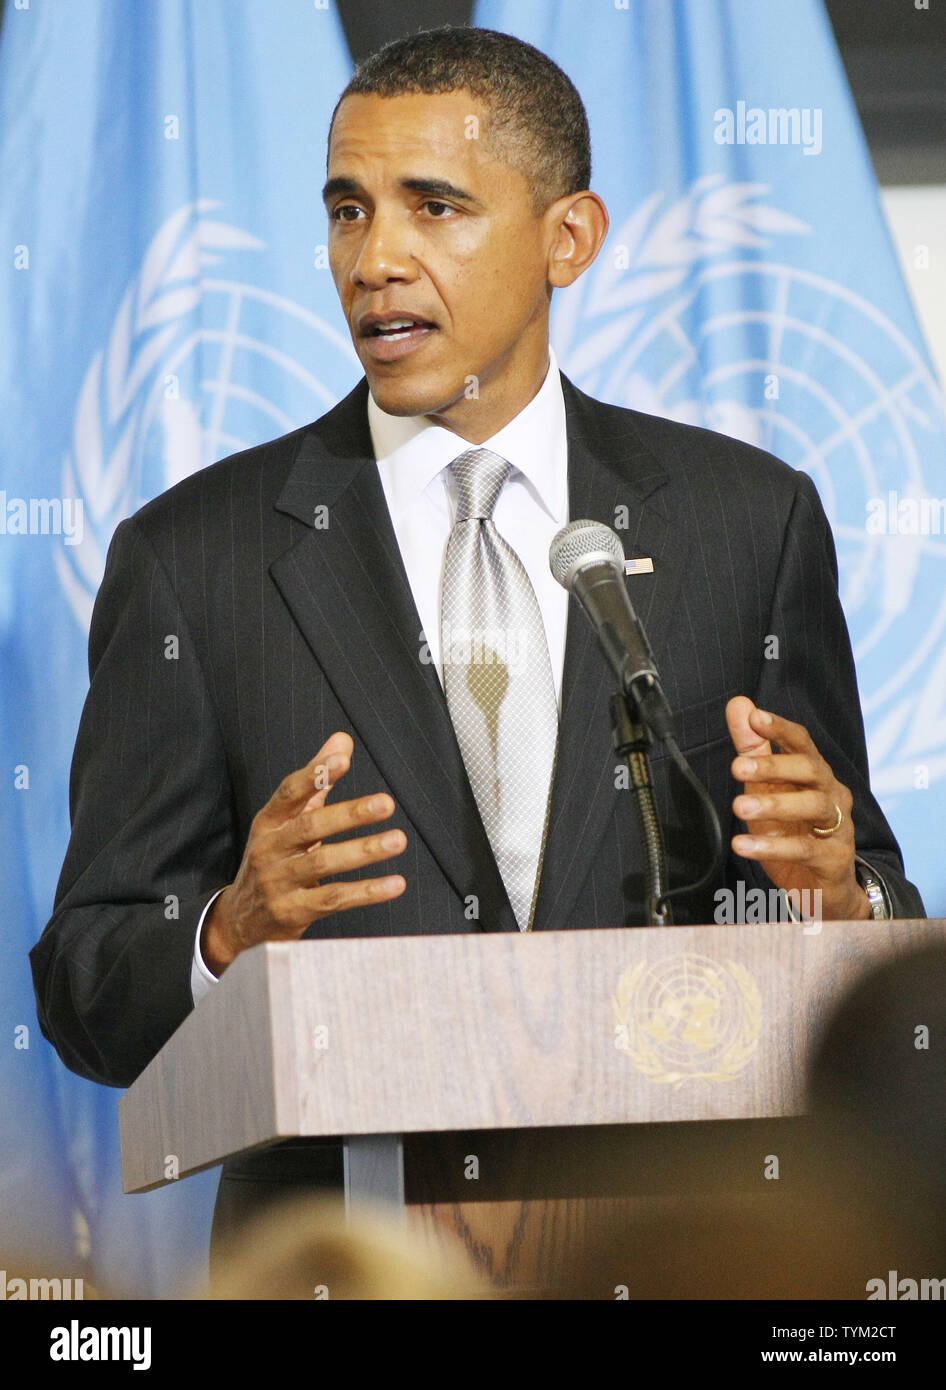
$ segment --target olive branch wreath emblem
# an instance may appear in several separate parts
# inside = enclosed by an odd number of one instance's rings
[[[700,972],[711,968],[730,978],[738,994],[740,1015],[734,1037],[713,1070],[686,1069],[669,1066],[647,1033],[652,1012],[644,984],[645,974],[654,969],[641,961],[622,973],[617,983],[613,1005],[617,1025],[615,1046],[629,1057],[637,1069],[651,1080],[678,1089],[686,1080],[730,1081],[743,1070],[756,1050],[761,1028],[762,1001],[756,980],[742,964],[729,960],[723,962],[700,962]],[[670,957],[659,963],[664,968],[688,958]]]
[[[108,541],[117,524],[140,504],[134,488],[135,456],[148,390],[188,316],[197,308],[204,294],[202,271],[224,259],[216,252],[262,248],[263,241],[209,214],[222,205],[217,200],[202,198],[181,206],[161,225],[148,246],[139,269],[125,291],[110,330],[106,346],[96,351],[83,377],[73,422],[72,444],[63,457],[62,480],[63,496],[81,500],[85,522],[81,544],[70,548],[69,558],[57,550],[56,563],[62,587],[79,624],[89,628],[94,597],[103,575]]]

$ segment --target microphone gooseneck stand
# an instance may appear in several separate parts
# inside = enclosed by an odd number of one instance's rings
[[[624,548],[618,536],[603,523],[585,519],[570,522],[557,533],[550,547],[549,563],[553,575],[580,603],[595,630],[602,652],[618,679],[618,691],[610,700],[613,746],[629,767],[631,788],[638,808],[645,858],[646,910],[650,926],[672,925],[671,899],[698,891],[718,877],[722,867],[723,843],[719,818],[711,799],[676,743],[673,714],[661,688],[654,655],[626,590]],[[713,852],[706,872],[694,882],[670,890],[663,836],[656,808],[648,758],[654,737],[664,744],[673,762],[701,802]]]
[[[619,691],[611,697],[610,705],[613,745],[617,754],[626,760],[630,775],[630,788],[637,802],[646,865],[645,886],[645,902],[649,925],[656,926],[672,925],[672,913],[666,904],[667,880],[665,846],[654,799],[648,756],[652,743],[651,730],[640,720],[635,699]]]
[[[718,878],[723,856],[722,830],[716,809],[706,789],[696,776],[676,741],[671,714],[657,682],[649,675],[640,681],[644,691],[639,698],[634,681],[611,697],[610,705],[613,744],[617,753],[626,759],[630,775],[630,788],[637,802],[645,859],[645,903],[649,926],[673,925],[671,900],[697,891]],[[654,731],[666,747],[672,760],[700,801],[712,849],[710,861],[706,870],[696,881],[669,889],[664,840],[654,798],[648,755],[653,743]]]

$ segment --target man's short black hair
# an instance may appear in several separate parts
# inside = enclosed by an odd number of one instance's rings
[[[587,117],[581,98],[569,78],[545,53],[509,34],[481,28],[447,26],[420,32],[391,42],[366,59],[358,68],[336,104],[332,122],[344,97],[357,94],[387,97],[416,93],[437,94],[467,89],[489,108],[493,116],[492,142],[500,155],[522,171],[529,181],[536,211],[541,212],[555,199],[590,187],[591,157]]]

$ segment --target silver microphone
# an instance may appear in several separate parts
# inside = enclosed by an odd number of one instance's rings
[[[550,546],[549,559],[551,571],[556,580],[578,599],[593,625],[604,653],[617,677],[623,692],[633,699],[644,722],[662,739],[673,734],[672,715],[660,686],[659,674],[653,653],[627,592],[624,573],[624,552],[619,536],[605,524],[591,520],[577,520],[568,524],[557,533]]]

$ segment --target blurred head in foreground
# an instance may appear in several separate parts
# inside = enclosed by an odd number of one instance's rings
[[[922,947],[879,966],[856,983],[829,1020],[812,1058],[809,1079],[811,1113],[851,1134],[851,1143],[884,1156],[876,1174],[891,1201],[901,1194],[914,1194],[946,1216],[946,942]]]
[[[346,1219],[344,1203],[334,1199],[316,1198],[285,1204],[248,1227],[219,1262],[219,1269],[207,1287],[193,1291],[193,1297],[217,1300],[444,1300],[486,1297],[461,1255],[442,1246],[437,1250],[409,1232],[388,1213],[358,1214]]]

